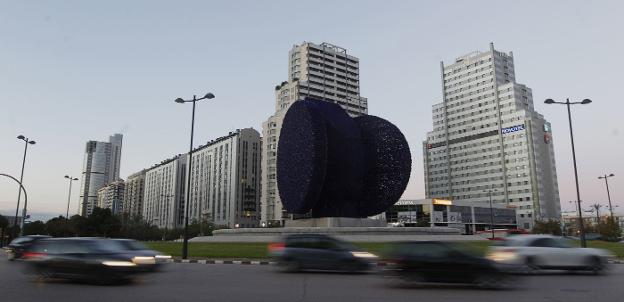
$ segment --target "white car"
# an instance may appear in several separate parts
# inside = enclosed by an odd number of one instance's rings
[[[588,270],[597,273],[605,269],[608,263],[607,260],[614,256],[607,251],[601,249],[589,248],[579,248],[573,247],[565,238],[548,235],[518,235],[505,238],[501,245],[493,246],[487,254],[487,258],[498,263],[510,265],[517,265],[531,271],[542,269],[573,270]]]

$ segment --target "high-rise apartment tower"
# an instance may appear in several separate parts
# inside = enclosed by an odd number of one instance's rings
[[[442,102],[433,106],[433,131],[429,132],[423,146],[426,197],[479,202],[489,202],[490,191],[494,203],[507,205],[517,209],[518,227],[531,229],[535,220],[548,219],[558,219],[560,215],[560,205],[552,137],[550,124],[534,108],[531,89],[515,80],[513,54],[496,51],[491,43],[489,51],[473,52],[458,58],[450,65],[441,64],[443,95]]]
[[[367,114],[368,110],[367,99],[360,96],[359,65],[359,59],[348,54],[346,49],[327,43],[316,44],[308,42],[293,46],[289,53],[288,80],[275,87],[275,113],[263,125],[262,183],[261,206],[261,226],[275,226],[282,225],[287,216],[282,206],[277,188],[276,177],[276,166],[277,148],[282,122],[289,107],[293,102],[309,97],[338,104],[347,111],[348,115],[355,116]]]
[[[81,182],[80,205],[80,214],[84,216],[90,215],[94,207],[97,206],[98,198],[98,190],[106,185],[119,179],[119,172],[121,156],[122,142],[123,136],[120,134],[115,134],[109,137],[109,142],[88,141],[86,145]]]

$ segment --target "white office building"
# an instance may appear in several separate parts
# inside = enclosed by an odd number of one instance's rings
[[[259,133],[250,127],[231,132],[227,135],[208,142],[194,149],[191,164],[191,183],[189,217],[189,223],[207,221],[232,228],[241,227],[255,227],[259,226],[260,173],[261,139]],[[184,223],[187,177],[188,153],[164,161],[145,171],[142,217],[148,222],[161,228],[182,227]]]
[[[530,229],[536,219],[558,219],[560,215],[560,205],[552,137],[550,124],[534,109],[531,89],[515,80],[513,54],[496,51],[491,44],[490,49],[484,52],[473,52],[456,59],[454,63],[447,65],[441,62],[443,94],[442,102],[433,106],[433,131],[429,132],[423,145],[426,198],[439,198],[465,202],[488,202],[490,190],[494,204],[503,204],[516,209],[518,227]]]
[[[261,141],[260,134],[252,128],[245,128],[230,133],[226,136],[216,139],[198,147],[193,153],[193,158],[191,164],[191,174],[190,219],[196,221],[204,220],[232,228],[241,227],[259,227],[260,211],[260,173]]]
[[[352,116],[367,114],[368,110],[367,99],[360,96],[359,67],[359,59],[348,54],[346,49],[327,43],[316,44],[308,42],[293,46],[289,53],[288,80],[275,87],[276,98],[275,107],[275,113],[263,125],[262,183],[261,206],[261,226],[280,226],[288,216],[282,206],[276,182],[276,161],[278,140],[283,119],[290,105],[294,102],[309,97],[338,104]]]
[[[148,169],[145,173],[145,179],[143,196],[142,215],[143,219],[148,223],[163,228],[176,228],[182,224],[185,195],[186,163],[188,156],[182,155],[177,155],[158,164]]]
[[[123,212],[131,217],[141,216],[142,212],[144,195],[145,180],[146,170],[141,171],[133,174],[128,177],[125,183],[125,186],[123,202]]]
[[[110,183],[103,187],[98,190],[98,199],[97,206],[104,209],[106,208],[110,209],[112,214],[116,215],[121,214],[124,208],[124,202],[125,182],[120,179],[111,183]]]
[[[81,182],[80,201],[80,215],[85,216],[90,215],[93,209],[97,204],[98,200],[98,190],[106,185],[119,179],[119,174],[122,144],[123,137],[120,133],[109,137],[109,142],[88,141],[86,145]]]

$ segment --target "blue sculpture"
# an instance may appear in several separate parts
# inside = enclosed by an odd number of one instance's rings
[[[398,201],[408,183],[411,170],[411,157],[407,141],[398,128],[386,120],[369,115],[352,118],[337,104],[307,98],[292,104],[285,116],[282,126],[277,153],[277,183],[280,196],[285,209],[290,213],[303,214],[311,212],[312,217],[366,217],[381,213]]]

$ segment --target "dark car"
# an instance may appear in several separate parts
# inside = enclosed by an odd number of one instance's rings
[[[142,264],[138,262],[145,262],[148,264],[147,268],[155,271],[161,267],[165,263],[169,262],[172,258],[171,256],[163,254],[157,251],[152,250],[148,248],[142,243],[132,239],[111,239],[111,242],[117,244],[119,249],[125,251],[123,252],[129,255],[132,255],[136,264]]]
[[[132,279],[136,274],[152,270],[147,265],[156,263],[154,259],[138,259],[135,255],[129,254],[124,250],[120,249],[116,243],[109,239],[91,238],[51,238],[39,240],[32,245],[24,253],[22,258],[26,263],[31,271],[43,278],[49,277],[109,283]]]
[[[25,250],[38,240],[46,238],[50,238],[50,236],[42,235],[30,235],[26,236],[19,237],[10,242],[10,244],[5,248],[8,260],[20,259],[24,251]]]
[[[377,256],[367,252],[361,251],[350,244],[332,237],[320,234],[295,234],[285,236],[281,242],[269,244],[269,253],[277,263],[278,267],[282,268],[284,271],[293,272],[304,270],[325,270],[334,271],[363,272],[369,270],[377,260]]]
[[[474,254],[457,244],[433,241],[423,241],[419,242],[405,242],[396,244],[389,250],[385,275],[393,285],[421,285],[425,283],[472,284],[485,288],[499,288],[511,286],[511,280],[507,270],[502,267],[497,266],[494,262]]]

